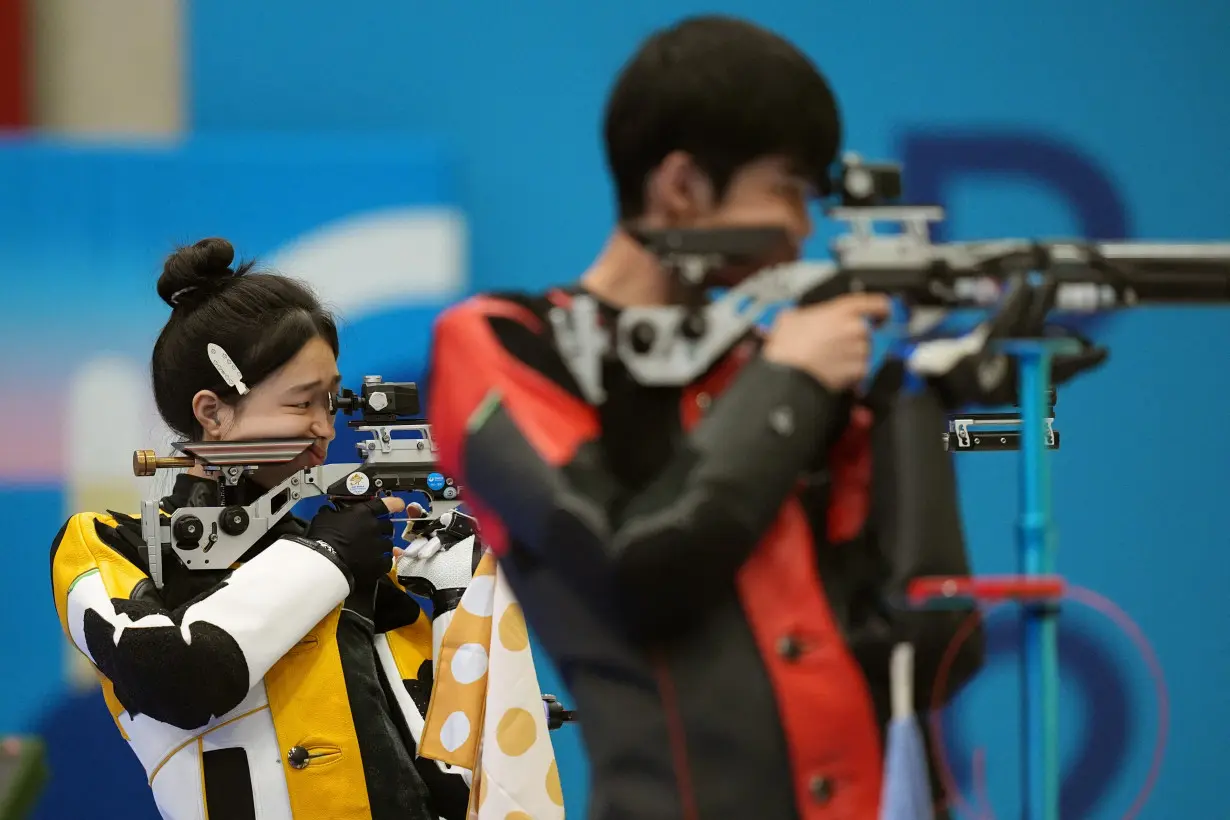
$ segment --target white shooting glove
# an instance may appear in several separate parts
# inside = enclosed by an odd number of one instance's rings
[[[484,548],[479,537],[477,520],[469,515],[455,510],[443,514],[434,530],[414,540],[398,559],[396,566],[398,581],[409,591],[432,602],[433,643],[433,658],[438,657],[441,640],[481,558]]]

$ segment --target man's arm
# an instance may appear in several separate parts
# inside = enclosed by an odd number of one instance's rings
[[[459,475],[476,508],[487,540],[499,554],[515,541],[563,574],[583,593],[604,598],[615,592],[636,602],[622,612],[637,619],[630,627],[642,638],[652,637],[667,620],[696,613],[725,588],[777,514],[802,469],[817,458],[827,415],[836,411],[835,397],[807,374],[760,359],[751,361],[693,432],[684,439],[662,472],[629,498],[622,496],[601,452],[598,414],[573,391],[543,373],[558,359],[548,331],[532,312],[506,301],[479,298],[447,312],[436,325],[430,385],[430,414],[443,468]]]

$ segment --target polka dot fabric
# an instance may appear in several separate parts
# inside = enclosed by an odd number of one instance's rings
[[[482,558],[441,642],[439,659],[435,660],[436,676],[427,715],[421,752],[424,756],[475,771],[486,695],[489,666],[488,655],[493,626],[492,609],[497,565],[493,555],[489,553]]]
[[[563,796],[525,622],[521,609],[490,552],[482,558],[441,642],[435,685],[426,718],[421,755],[476,772],[472,788],[469,815],[470,820],[564,820]]]

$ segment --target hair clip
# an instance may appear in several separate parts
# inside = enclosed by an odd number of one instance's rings
[[[242,373],[222,347],[214,343],[208,343],[207,348],[208,356],[216,369],[229,386],[234,387],[242,397],[249,391],[244,383]]]
[[[181,299],[188,294],[194,291],[198,290],[199,286],[195,285],[190,285],[179,290],[172,294],[169,300],[173,308],[174,307],[178,307]]]

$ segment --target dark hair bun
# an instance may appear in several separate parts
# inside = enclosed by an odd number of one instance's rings
[[[190,246],[181,247],[167,258],[157,284],[158,295],[173,308],[181,304],[183,299],[217,286],[236,275],[236,271],[231,268],[235,255],[234,247],[227,239],[214,237],[201,240]]]

